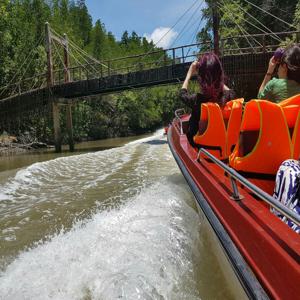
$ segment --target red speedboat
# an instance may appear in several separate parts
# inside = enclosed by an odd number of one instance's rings
[[[247,179],[203,148],[198,151],[189,144],[185,134],[188,123],[189,115],[174,114],[177,115],[168,131],[168,142],[175,159],[192,191],[195,196],[198,208],[202,210],[217,236],[226,255],[249,298],[254,299],[300,299],[300,236],[291,229],[270,211],[270,206],[275,208],[297,224],[300,224],[300,217],[294,213],[270,196],[274,188],[274,180],[266,179]]]

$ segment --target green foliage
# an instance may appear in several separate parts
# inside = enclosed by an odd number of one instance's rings
[[[300,0],[298,0],[298,1],[295,11],[294,22],[295,27],[296,25],[297,30],[299,30],[300,32]]]
[[[202,18],[206,21],[202,29],[198,34],[198,42],[212,41],[212,14],[214,5],[217,5],[220,22],[220,39],[225,39],[228,37],[245,35],[250,34],[256,34],[266,32],[281,32],[291,30],[294,28],[288,28],[288,26],[274,17],[276,16],[290,24],[294,21],[294,25],[300,29],[300,7],[299,0],[251,0],[250,2],[258,7],[255,7],[241,0],[220,0],[216,1],[212,0],[206,0],[207,5],[202,11]],[[262,43],[262,39],[257,38],[258,43],[254,39],[248,38],[232,39],[223,41],[221,47],[228,48],[232,47],[233,43],[235,48],[249,47],[250,45],[257,46]],[[270,37],[267,37],[265,42],[268,44],[273,44],[277,41]],[[205,51],[210,50],[211,47],[207,44],[200,47],[200,51]],[[259,8],[264,10],[267,12],[262,12]]]
[[[140,54],[154,50],[159,50],[145,38],[140,38],[135,31],[131,32],[125,31],[118,42],[112,32],[107,32],[104,24],[99,19],[93,25],[84,0],[71,1],[67,0],[0,0],[0,86],[4,86],[11,81],[17,83],[24,73],[28,78],[46,71],[46,54],[44,46],[44,38],[45,22],[49,22],[52,29],[61,34],[66,33],[68,38],[95,58],[101,60]],[[73,108],[73,120],[74,136],[77,141],[84,139],[95,139],[135,134],[149,131],[168,123],[173,117],[174,110],[181,105],[178,101],[178,87],[169,86],[140,90],[133,90],[113,95],[100,96],[78,101]],[[34,111],[21,117],[9,128],[15,135],[24,132],[28,132],[42,141],[53,142],[53,128],[50,111],[52,107],[48,106],[39,111]],[[161,58],[163,52],[149,56],[141,62],[139,58],[132,60],[125,59],[114,63],[111,67],[119,70],[123,67],[126,72],[129,64],[136,63],[143,67],[143,65]],[[66,142],[65,109],[61,108],[61,122],[62,134]],[[77,58],[74,52],[75,58],[71,56],[71,63]],[[27,67],[27,61],[32,59],[32,63]],[[160,60],[169,60],[166,56]],[[58,63],[54,61],[54,65]]]

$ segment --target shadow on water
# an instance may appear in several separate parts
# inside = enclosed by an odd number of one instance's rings
[[[149,141],[143,143],[145,144],[154,145],[158,145],[167,144],[168,142],[164,140],[153,140]]]

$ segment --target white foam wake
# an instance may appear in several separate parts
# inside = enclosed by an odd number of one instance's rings
[[[199,299],[197,292],[197,286],[193,279],[193,259],[198,259],[196,249],[199,242],[198,238],[199,218],[195,211],[183,201],[185,188],[166,179],[162,182],[151,185],[118,209],[99,212],[88,222],[84,224],[77,224],[71,231],[58,234],[46,242],[21,254],[0,276],[0,294],[3,299],[128,299]]]

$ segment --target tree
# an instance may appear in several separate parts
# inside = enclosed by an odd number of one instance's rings
[[[90,38],[92,27],[92,19],[88,12],[86,5],[84,0],[79,0],[81,1],[77,1],[77,5],[76,6],[74,2],[70,4],[70,14],[73,26],[72,25],[74,35],[78,38],[79,38],[82,43],[80,44],[84,47],[86,47],[90,42]]]
[[[97,20],[91,34],[91,51],[93,56],[98,59],[103,59],[105,50],[105,46],[106,34],[104,24],[102,24],[100,20]]]
[[[120,41],[121,46],[124,46],[125,48],[128,47],[129,41],[129,35],[127,30],[125,31],[124,32],[121,38],[121,43]]]

